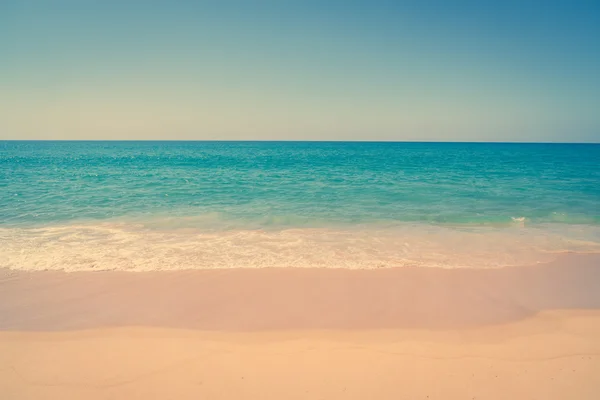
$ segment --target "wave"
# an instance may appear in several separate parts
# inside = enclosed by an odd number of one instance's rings
[[[0,228],[0,267],[28,270],[92,271],[97,270],[147,271],[193,269],[293,267],[300,268],[334,268],[367,269],[412,266],[450,268],[493,268],[551,261],[563,252],[600,252],[600,228],[593,226],[571,226],[557,224],[529,227],[521,217],[516,217],[516,224],[502,228],[467,226],[456,227],[421,224],[408,224],[389,226],[370,225],[347,227],[322,227],[275,229],[251,228],[217,229],[196,229],[197,220],[189,221],[182,219],[128,222],[112,222],[46,226],[34,228]],[[219,216],[204,217],[210,219]]]

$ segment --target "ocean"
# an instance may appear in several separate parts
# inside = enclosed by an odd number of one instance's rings
[[[411,266],[453,268],[492,268],[548,262],[565,253],[600,253],[600,144],[409,143],[321,142],[125,142],[0,141],[0,267],[25,270],[108,270],[141,271],[190,269],[288,267],[368,269]]]

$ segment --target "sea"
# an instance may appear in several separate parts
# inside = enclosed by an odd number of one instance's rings
[[[407,267],[460,268],[495,268],[551,262],[566,253],[600,253],[600,144],[419,143],[415,142],[254,142],[157,141],[0,141],[0,267],[23,270],[100,271],[104,270],[145,271],[230,268],[331,268],[364,269]]]

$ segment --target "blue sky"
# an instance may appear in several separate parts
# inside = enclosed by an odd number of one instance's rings
[[[0,3],[0,139],[220,139],[263,140],[429,140],[454,141],[600,141],[600,3],[596,2],[374,1],[95,1],[5,0]]]

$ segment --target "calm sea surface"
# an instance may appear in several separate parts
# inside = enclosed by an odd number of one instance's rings
[[[463,267],[487,268],[549,261],[566,252],[600,252],[600,145],[576,144],[358,143],[260,142],[0,142],[0,266],[21,269],[107,270],[137,270],[255,267],[379,268],[411,265],[454,268]]]

